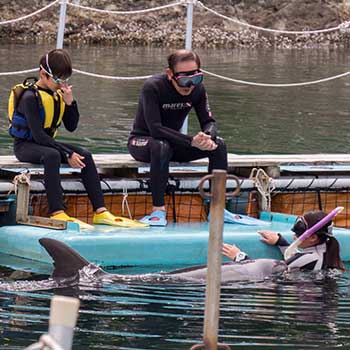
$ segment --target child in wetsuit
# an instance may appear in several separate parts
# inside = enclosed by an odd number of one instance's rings
[[[39,79],[35,84],[23,86],[24,91],[13,108],[14,112],[9,117],[11,121],[9,132],[14,138],[14,153],[18,160],[44,165],[44,179],[47,196],[50,217],[54,219],[77,222],[83,228],[91,228],[91,226],[75,218],[68,216],[65,212],[59,170],[61,163],[67,163],[73,168],[81,169],[81,177],[89,198],[95,212],[93,222],[97,224],[103,224],[119,226],[126,226],[124,218],[114,216],[106,209],[97,171],[94,161],[90,152],[80,147],[73,145],[56,141],[55,137],[61,122],[69,132],[73,132],[77,127],[79,120],[78,106],[73,96],[72,86],[67,83],[72,73],[72,66],[70,56],[65,50],[55,49],[42,56],[40,60]],[[146,226],[140,222],[140,226]]]

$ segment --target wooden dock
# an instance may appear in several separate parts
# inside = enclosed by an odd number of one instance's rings
[[[229,168],[252,168],[256,167],[263,168],[278,168],[284,165],[303,165],[307,166],[320,165],[350,165],[350,155],[346,154],[289,154],[279,155],[273,154],[261,155],[257,154],[251,155],[242,155],[230,153],[228,159]],[[94,154],[93,156],[97,167],[100,169],[127,169],[132,170],[141,167],[149,166],[149,164],[136,161],[128,154]],[[28,163],[20,162],[13,156],[0,156],[0,169],[40,168],[41,166]],[[190,167],[203,166],[208,166],[208,159],[201,159],[187,163],[171,163],[172,166]]]

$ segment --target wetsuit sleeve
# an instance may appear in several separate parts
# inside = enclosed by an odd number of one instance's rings
[[[80,115],[79,112],[77,102],[74,100],[71,105],[66,105],[62,120],[66,129],[71,132],[73,132],[77,128],[79,120]]]
[[[141,95],[141,102],[144,113],[144,117],[150,134],[153,138],[160,139],[165,139],[174,144],[190,146],[192,141],[192,137],[170,128],[163,126],[161,120],[161,116],[159,104],[159,98],[155,90],[151,84],[145,84],[143,91]]]
[[[282,235],[278,233],[279,238],[275,245],[278,246],[282,254],[284,254],[285,250],[289,247],[290,244],[289,243]]]
[[[21,109],[27,120],[28,126],[32,134],[34,140],[37,144],[57,149],[63,155],[64,159],[70,156],[73,152],[72,150],[65,146],[55,142],[53,138],[46,133],[41,123],[39,115],[39,107],[37,99],[33,93],[25,93],[20,102]]]
[[[204,86],[200,86],[199,96],[199,100],[198,101],[194,106],[200,125],[203,132],[211,136],[212,140],[216,141],[215,140],[217,135],[217,128],[215,120],[213,119],[208,100],[208,97],[205,89]]]

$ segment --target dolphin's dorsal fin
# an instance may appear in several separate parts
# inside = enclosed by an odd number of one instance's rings
[[[39,242],[46,250],[52,258],[54,262],[54,270],[51,277],[58,278],[64,278],[73,276],[77,275],[82,268],[90,264],[90,262],[85,259],[77,252],[64,243],[60,241],[54,239],[48,238],[40,238]]]

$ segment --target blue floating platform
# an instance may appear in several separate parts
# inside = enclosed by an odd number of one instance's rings
[[[51,263],[51,259],[38,241],[41,237],[48,237],[61,240],[76,250],[88,260],[104,267],[111,266],[180,265],[190,265],[206,263],[207,257],[207,250],[209,231],[209,223],[180,223],[176,224],[170,224],[166,227],[160,227],[141,229],[130,229],[113,227],[101,225],[96,225],[94,230],[87,230],[77,231],[74,225],[66,230],[55,230],[23,225],[0,226],[0,253],[44,263]],[[258,226],[248,226],[237,224],[224,224],[224,241],[238,246],[252,258],[283,258],[278,249],[267,245],[261,242],[257,230],[269,230],[281,233],[292,242],[292,234],[290,230],[295,220],[295,216],[276,213],[263,212],[260,219],[264,221],[264,225]],[[334,234],[340,243],[342,260],[350,262],[350,230],[335,227]]]

